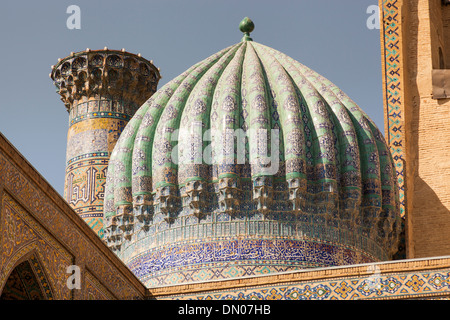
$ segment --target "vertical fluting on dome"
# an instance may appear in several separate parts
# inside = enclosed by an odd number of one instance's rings
[[[107,166],[110,155],[120,134],[137,110],[156,90],[160,77],[159,70],[150,62],[140,56],[129,53],[124,50],[105,50],[88,50],[72,54],[64,59],[59,59],[57,65],[53,66],[50,76],[54,83],[69,114],[69,125],[67,142],[66,169],[64,196],[66,200],[74,209],[99,236],[103,238],[103,207]]]
[[[346,95],[337,87],[322,76],[289,57],[273,49],[257,44],[260,47],[274,55],[280,61],[284,61],[283,65],[296,83],[310,83],[321,97],[329,110],[327,115],[333,121],[332,125],[337,137],[337,162],[340,175],[338,182],[340,193],[336,200],[340,202],[339,207],[341,223],[349,228],[357,228],[366,235],[375,238],[393,253],[397,250],[395,243],[400,226],[396,220],[399,211],[398,190],[395,180],[395,171],[389,150],[382,134],[370,118]],[[299,87],[301,92],[307,92],[305,88]],[[308,79],[302,78],[301,74],[307,75]],[[324,127],[322,123],[316,127]]]
[[[397,240],[398,197],[390,154],[382,135],[370,119],[338,88],[326,79],[284,54],[245,38],[243,42],[229,47],[197,64],[162,88],[144,104],[127,126],[114,149],[108,173],[105,210],[106,242],[125,262],[147,286],[226,278],[311,267],[360,263],[390,259]],[[124,210],[129,219],[122,219]]]
[[[159,213],[167,223],[173,222],[174,213],[180,209],[181,199],[177,183],[177,174],[178,161],[174,161],[171,153],[179,138],[180,118],[185,107],[186,101],[197,82],[220,58],[222,54],[234,48],[227,48],[192,67],[182,74],[168,83],[159,90],[159,94],[149,99],[138,111],[120,137],[113,152],[109,166],[105,196],[104,218],[106,226],[105,230],[107,243],[113,250],[119,250],[123,241],[142,231],[148,231],[154,214]]]
[[[243,99],[250,108],[246,108],[248,124],[250,128],[246,128],[248,143],[248,161],[250,166],[252,185],[252,197],[257,210],[263,214],[269,213],[271,208],[273,197],[273,176],[278,172],[278,168],[271,172],[271,168],[279,164],[279,145],[277,150],[271,150],[272,141],[271,130],[278,130],[272,127],[271,122],[271,105],[272,103],[269,90],[261,63],[253,48],[249,43],[246,53],[246,60],[244,64],[243,83],[241,94]],[[276,159],[270,159],[269,157],[272,153],[276,153]]]
[[[214,93],[214,100],[211,105],[210,114],[211,141],[210,145],[211,153],[211,165],[212,175],[211,180],[217,182],[213,185],[213,189],[214,200],[213,204],[217,209],[217,211],[233,217],[239,214],[242,201],[242,180],[244,176],[243,172],[245,171],[243,158],[245,158],[245,150],[242,146],[242,137],[239,131],[239,113],[241,102],[240,93],[242,68],[242,64],[246,50],[246,44],[242,43],[239,48],[234,57],[226,67],[216,86]]]
[[[180,134],[178,144],[178,172],[182,172],[186,175],[176,181],[180,184],[186,184],[186,190],[202,196],[203,206],[207,190],[206,185],[210,179],[211,163],[208,158],[212,156],[205,153],[205,148],[207,143],[210,125],[210,117],[211,107],[215,91],[220,84],[218,82],[222,77],[226,76],[227,68],[233,64],[232,59],[242,51],[240,44],[222,55],[220,59],[212,66],[207,70],[203,76],[194,87],[185,106],[184,112],[180,116],[181,120],[179,128]],[[219,201],[226,206],[230,213],[234,208],[227,206],[230,197],[228,188],[229,182],[226,178],[226,190],[222,190]],[[196,185],[203,191],[200,194],[191,189]],[[202,216],[195,208],[194,202],[194,212],[197,217]],[[185,199],[192,204],[192,199]],[[230,200],[237,202],[235,197]]]

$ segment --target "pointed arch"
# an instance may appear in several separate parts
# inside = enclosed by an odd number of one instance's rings
[[[54,291],[52,287],[37,251],[31,246],[21,256],[17,255],[17,259],[15,259],[14,267],[10,268],[9,274],[0,293],[0,300],[54,300]]]

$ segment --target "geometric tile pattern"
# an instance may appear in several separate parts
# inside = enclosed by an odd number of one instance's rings
[[[399,13],[400,0],[380,0],[382,19],[381,23],[382,27],[381,34],[382,34],[383,62],[384,89],[385,111],[387,130],[387,135],[386,139],[390,147],[390,150],[394,161],[399,189],[399,197],[401,205],[400,212],[403,218],[405,214],[405,193],[404,184],[405,180],[404,171],[404,136],[404,128],[403,124],[404,108],[402,104],[403,88],[403,83],[401,83],[402,71],[400,63],[401,59],[400,22],[401,16]]]
[[[404,136],[404,108],[403,103],[404,91],[404,85],[401,81],[403,70],[401,64],[403,48],[401,38],[400,8],[402,4],[402,0],[379,0],[379,4],[381,13],[381,37],[382,59],[383,93],[386,134],[386,138],[393,159],[399,191],[400,211],[400,215],[403,220],[403,229],[400,236],[399,252],[397,253],[396,258],[406,258],[406,252],[405,235],[404,226],[406,217],[405,178],[406,173],[405,168],[406,160],[404,152],[405,143]]]
[[[51,290],[50,284],[48,281],[43,268],[36,256],[32,255],[29,260],[29,262],[35,274],[37,279],[39,280],[41,289],[46,297],[47,300],[52,300],[53,298],[53,294]]]
[[[328,280],[307,281],[306,283],[284,283],[268,286],[254,286],[243,289],[231,289],[219,291],[212,291],[193,294],[167,296],[158,299],[208,300],[212,299],[217,300],[336,300],[381,299],[397,299],[438,297],[445,299],[450,299],[450,269],[404,273],[380,274],[374,273],[367,277],[357,277],[339,278]]]

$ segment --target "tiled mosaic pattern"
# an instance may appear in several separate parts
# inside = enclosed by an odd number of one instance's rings
[[[350,260],[356,263],[368,255],[376,261],[388,260],[396,249],[400,227],[398,193],[395,172],[389,149],[381,133],[363,111],[334,84],[281,52],[251,41],[245,41],[225,49],[197,64],[163,87],[139,109],[123,131],[112,154],[108,170],[105,194],[105,241],[128,264],[136,255],[160,265],[174,279],[193,282],[188,270],[221,260],[231,263],[239,260],[236,252],[217,252],[215,260],[191,260],[196,241],[212,243],[221,237],[235,238],[249,243],[264,239],[276,241],[279,248],[289,247],[291,243],[324,242],[349,250]],[[323,251],[308,250],[307,246],[302,252],[305,258],[284,256],[293,265],[329,265],[325,259],[315,261]],[[246,259],[246,265],[266,265],[272,273],[279,259],[270,254],[259,254],[256,246],[249,249],[257,259]],[[141,266],[139,277],[149,279],[152,268]],[[262,164],[269,151],[275,155],[269,165]],[[158,258],[166,256],[168,244],[172,253],[163,264]],[[229,130],[243,132],[245,136],[228,136]],[[237,263],[233,272],[239,274],[246,272]],[[345,263],[345,259],[335,258],[332,263]],[[266,137],[278,129],[279,136]],[[278,150],[273,141],[280,141]],[[190,246],[184,246],[183,241],[188,241]]]
[[[46,277],[40,282],[43,287],[47,282],[51,289],[53,299],[71,300],[71,293],[66,284],[67,278],[66,267],[76,262],[90,271],[92,276],[101,277],[102,286],[91,280],[90,292],[96,297],[109,297],[110,293],[114,298],[127,299],[143,296],[143,288],[131,275],[127,278],[126,274],[128,270],[118,268],[109,255],[105,256],[106,248],[102,252],[101,243],[95,243],[91,236],[87,236],[77,225],[76,217],[70,216],[72,213],[58,194],[42,182],[42,178],[34,177],[40,181],[40,186],[28,175],[37,173],[24,162],[23,167],[16,165],[22,163],[22,158],[12,147],[8,147],[2,135],[0,135],[0,194],[1,198],[0,215],[0,282],[0,293],[9,275],[20,260],[27,259],[33,263],[32,255],[38,260],[42,268],[42,272]],[[2,148],[6,145],[6,151]],[[93,292],[100,289],[98,293]]]
[[[44,274],[44,271],[40,264],[33,254],[28,260],[21,263],[13,270],[3,288],[0,298],[2,300],[53,300],[53,295],[50,286]]]
[[[101,284],[99,280],[88,271],[86,269],[85,273],[84,294],[83,300],[113,300],[115,299],[111,292]]]
[[[76,121],[70,126],[68,135],[67,156],[67,162],[65,180],[65,189],[64,196],[67,201],[73,208],[100,237],[103,238],[103,206],[106,178],[106,173],[110,154],[116,142],[124,128],[127,122],[121,116],[113,117],[112,114],[107,117],[90,117],[86,115],[83,120]],[[90,101],[85,104],[98,106],[101,105],[100,101]]]
[[[372,275],[365,277],[342,278],[329,280],[309,281],[305,283],[283,283],[267,286],[250,286],[243,289],[232,289],[221,291],[214,291],[192,294],[169,296],[161,299],[206,300],[347,300],[370,299],[400,299],[433,298],[448,299],[450,295],[450,269],[406,273],[384,274],[377,274],[375,271]]]
[[[0,243],[2,249],[0,260],[1,275],[0,282],[0,286],[6,279],[7,273],[15,264],[17,259],[30,254],[34,251],[39,253],[39,258],[46,270],[52,270],[52,272],[47,273],[48,279],[42,280],[46,282],[49,287],[51,285],[52,296],[58,299],[70,299],[70,292],[64,288],[66,278],[65,267],[72,264],[72,256],[62,246],[49,236],[48,232],[42,229],[36,221],[28,215],[14,199],[9,195],[4,193],[2,199],[2,215],[0,223],[3,236]]]
[[[404,155],[403,120],[402,91],[403,85],[400,81],[402,72],[400,62],[401,58],[400,23],[401,15],[399,11],[401,3],[399,0],[380,0],[382,15],[382,44],[384,51],[383,59],[384,63],[385,88],[384,91],[386,96],[385,98],[386,108],[385,112],[387,119],[387,139],[394,162],[399,189],[400,209],[401,217],[405,216],[404,172]]]
[[[161,247],[154,250],[148,250],[134,257],[130,261],[126,261],[129,268],[148,288],[170,285],[176,283],[196,282],[245,277],[280,272],[327,266],[347,265],[377,261],[375,258],[356,248],[341,246],[335,243],[315,242],[308,240],[268,239],[210,239],[206,241],[187,241]]]
[[[404,141],[403,132],[404,123],[403,90],[404,85],[401,81],[402,72],[401,63],[402,56],[401,27],[401,10],[402,0],[379,0],[379,4],[381,11],[381,38],[383,74],[384,108],[387,139],[393,159],[399,191],[400,209],[400,215],[403,220],[403,225],[400,240],[399,250],[396,255],[397,260],[406,258],[405,221],[406,220],[405,175]]]

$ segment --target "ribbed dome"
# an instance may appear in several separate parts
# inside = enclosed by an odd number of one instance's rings
[[[251,40],[247,33],[242,42],[227,48],[195,65],[157,91],[138,111],[126,127],[112,153],[108,169],[105,197],[105,236],[107,243],[148,287],[152,286],[245,276],[307,268],[389,260],[396,250],[400,225],[398,193],[393,165],[388,146],[379,130],[361,109],[338,88],[329,81],[285,54]]]

